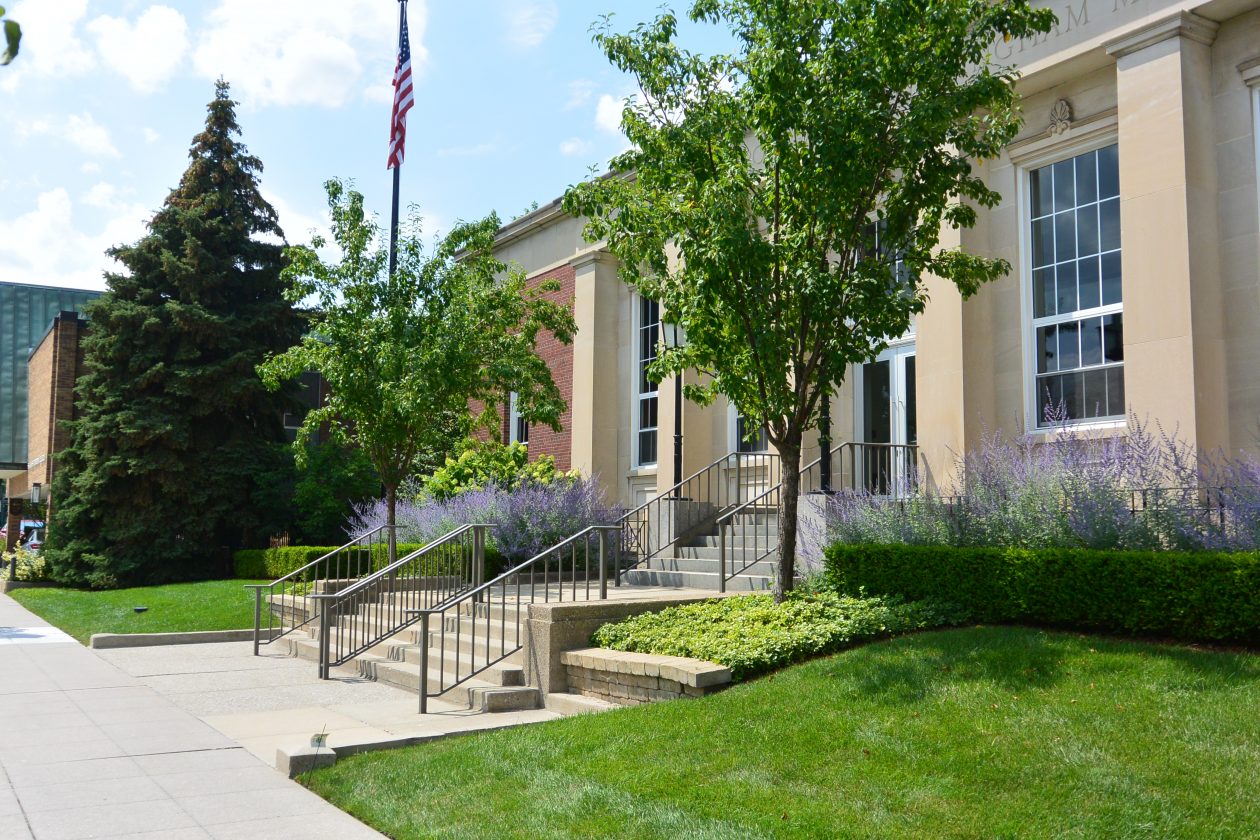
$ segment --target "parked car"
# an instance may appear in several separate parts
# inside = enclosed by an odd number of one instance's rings
[[[32,552],[41,552],[45,539],[45,523],[33,520],[23,520],[21,524],[22,536],[18,544]]]

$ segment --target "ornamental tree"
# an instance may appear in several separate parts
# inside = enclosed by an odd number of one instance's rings
[[[274,209],[261,197],[257,180],[263,164],[236,139],[240,132],[227,82],[219,81],[203,129],[192,141],[189,166],[138,242],[109,250],[124,270],[106,275],[108,291],[88,307],[90,326],[83,344],[85,372],[77,384],[76,418],[71,425],[71,447],[57,457],[48,553],[54,577],[66,583],[97,586],[152,583],[220,575],[230,558],[224,550],[261,539],[272,515],[249,500],[257,498],[263,475],[282,467],[283,413],[293,403],[291,394],[269,394],[255,376],[255,365],[299,340],[301,320],[283,296],[281,232]]]
[[[300,441],[327,423],[335,438],[357,445],[373,464],[384,487],[388,525],[395,525],[398,489],[420,460],[438,464],[470,427],[497,425],[496,405],[515,390],[522,417],[557,428],[565,403],[544,361],[534,352],[540,332],[546,329],[566,344],[576,329],[568,307],[546,297],[560,288],[556,282],[528,285],[523,271],[498,261],[492,252],[499,221],[494,213],[479,222],[459,224],[426,255],[415,210],[399,234],[397,269],[388,273],[388,248],[378,224],[364,209],[362,195],[336,179],[326,183],[334,242],[341,259],[327,262],[316,252],[327,244],[322,237],[286,251],[291,262],[285,273],[290,301],[312,300],[315,308],[303,342],[266,361],[258,370],[267,386],[275,388],[310,368],[319,371],[331,389],[327,403],[307,414],[295,453],[300,462],[306,452]]]
[[[1019,0],[694,0],[690,18],[729,27],[738,46],[733,54],[703,57],[676,44],[677,17],[667,12],[625,34],[616,34],[606,17],[593,37],[612,64],[636,78],[641,94],[626,101],[621,122],[632,147],[612,160],[611,169],[627,177],[594,178],[568,191],[565,209],[588,217],[587,238],[606,241],[627,283],[662,304],[663,314],[686,330],[686,344],[660,350],[652,372],[659,377],[694,369],[707,375],[686,387],[687,397],[704,405],[722,393],[747,417],[762,421],[782,463],[777,599],[793,588],[802,435],[817,423],[820,399],[843,381],[848,365],[870,359],[904,331],[927,301],[922,278],[930,273],[953,282],[964,297],[1010,270],[1006,262],[938,248],[941,226],[968,227],[976,222],[976,207],[992,207],[1001,198],[972,171],[972,160],[997,157],[1019,128],[1014,69],[993,64],[994,41],[1048,31],[1055,17]],[[906,271],[892,272],[889,254],[903,262]],[[876,224],[882,248],[872,248]]]

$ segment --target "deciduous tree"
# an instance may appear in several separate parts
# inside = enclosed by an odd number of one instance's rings
[[[763,422],[783,464],[777,593],[781,599],[794,583],[798,476],[803,434],[817,422],[819,399],[841,383],[848,365],[869,359],[905,330],[927,302],[922,279],[930,273],[953,282],[965,297],[1010,269],[1005,262],[938,248],[941,227],[974,225],[977,207],[991,207],[1000,199],[973,170],[973,160],[995,158],[1019,128],[1014,70],[992,62],[994,41],[1048,31],[1054,16],[1021,0],[695,0],[690,17],[729,27],[738,47],[731,55],[699,56],[677,44],[677,17],[667,12],[625,34],[616,34],[606,18],[593,37],[613,65],[635,77],[641,92],[623,108],[622,129],[633,146],[610,163],[623,177],[595,178],[572,189],[564,200],[568,211],[588,216],[587,238],[607,241],[627,282],[662,304],[664,316],[685,328],[686,344],[661,351],[653,371],[661,376],[696,368],[709,376],[687,386],[688,397],[704,404],[723,393],[746,416]],[[907,270],[892,272],[888,254],[896,254]],[[871,247],[876,223],[883,249]]]
[[[534,353],[539,332],[546,329],[567,344],[576,329],[568,307],[546,296],[560,287],[552,282],[530,286],[520,268],[507,266],[493,255],[498,220],[493,214],[478,222],[459,224],[426,255],[415,213],[399,235],[397,270],[388,273],[388,251],[378,223],[364,211],[362,195],[336,180],[327,183],[333,242],[341,259],[326,262],[317,251],[329,243],[317,236],[311,245],[288,249],[291,264],[285,271],[290,301],[312,300],[315,308],[308,334],[300,344],[268,360],[258,370],[269,387],[276,387],[307,369],[319,370],[331,389],[327,404],[307,414],[303,429],[312,432],[326,422],[336,437],[359,447],[369,457],[384,487],[390,526],[395,522],[398,486],[412,473],[418,460],[447,455],[460,438],[456,430],[496,423],[494,406],[515,390],[523,417],[557,428],[565,403],[544,361]],[[489,406],[473,417],[472,404]]]

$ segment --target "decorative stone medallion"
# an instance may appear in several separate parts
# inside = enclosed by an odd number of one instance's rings
[[[1060,135],[1064,133],[1071,127],[1072,119],[1072,108],[1070,102],[1066,99],[1059,99],[1052,107],[1050,111],[1050,132],[1054,135]]]

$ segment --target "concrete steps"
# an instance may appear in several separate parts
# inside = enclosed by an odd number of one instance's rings
[[[714,572],[682,571],[666,571],[636,568],[623,573],[623,585],[686,587],[719,591],[718,573]],[[767,591],[773,587],[773,578],[769,576],[740,574],[726,581],[726,592],[748,592]]]
[[[635,585],[672,586],[719,590],[719,571],[722,560],[721,539],[715,525],[706,533],[697,534],[665,555],[652,558],[623,573],[622,584]],[[737,524],[726,529],[726,563],[742,570],[726,581],[726,591],[747,592],[772,590],[777,569],[777,543],[778,513],[768,512],[748,513],[740,517]]]
[[[430,692],[442,691],[441,697],[450,702],[467,704],[469,708],[486,712],[509,711],[541,708],[542,700],[540,690],[525,685],[525,674],[518,651],[481,669],[477,675],[454,685],[457,678],[465,676],[471,667],[485,666],[486,640],[479,638],[475,644],[470,636],[466,645],[461,632],[460,646],[464,653],[473,652],[477,654],[471,662],[468,656],[454,657],[453,636],[448,636],[445,658],[440,647],[431,647],[425,685]],[[360,676],[416,694],[421,680],[419,667],[420,647],[418,643],[419,628],[406,629],[355,657],[341,668],[351,670]],[[319,659],[318,627],[310,635],[296,634],[288,639],[290,655],[315,662]],[[493,637],[490,644],[490,659],[496,659],[499,653],[499,640]],[[509,649],[515,646],[515,638],[506,642]]]

